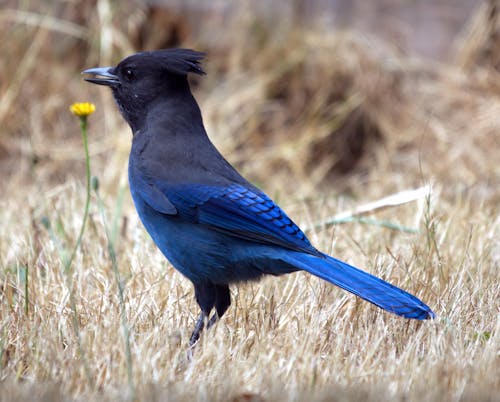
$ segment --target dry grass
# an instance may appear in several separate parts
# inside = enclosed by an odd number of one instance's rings
[[[0,163],[2,167],[0,219],[0,400],[130,400],[134,394],[138,400],[321,401],[367,400],[496,401],[500,392],[500,242],[500,154],[499,149],[500,105],[497,69],[485,58],[474,64],[475,49],[492,48],[493,36],[472,35],[457,47],[457,64],[438,64],[404,57],[374,39],[366,39],[353,32],[320,32],[282,28],[272,32],[241,15],[233,20],[238,35],[218,47],[193,34],[186,42],[211,49],[206,65],[210,75],[196,87],[210,135],[227,156],[274,197],[303,228],[397,191],[433,183],[431,198],[374,212],[369,217],[420,230],[414,234],[356,222],[308,232],[314,245],[409,290],[427,302],[439,317],[432,322],[409,322],[386,313],[318,279],[299,273],[232,288],[233,305],[220,323],[203,337],[190,361],[187,356],[187,340],[198,311],[191,286],[160,255],[139,222],[126,190],[123,210],[117,207],[118,190],[123,187],[130,136],[106,93],[83,84],[76,72],[97,62],[97,53],[107,64],[129,50],[130,21],[113,19],[113,9],[106,0],[75,15],[63,2],[57,9],[17,10],[14,1],[10,9],[0,10],[1,35],[16,34],[16,41],[3,41],[0,49],[11,57],[0,60],[0,83]],[[59,248],[71,247],[77,236],[84,204],[83,157],[77,122],[66,109],[74,100],[94,100],[99,110],[91,119],[90,134],[93,173],[99,176],[109,222],[119,210],[118,268],[125,285],[126,318],[131,332],[132,382],[128,378],[117,285],[108,253],[104,224],[93,195],[89,225],[74,264],[73,284],[83,357],[79,351]],[[97,48],[97,38],[113,37],[112,46]],[[60,25],[65,32],[55,31],[54,17],[77,25]],[[482,9],[473,23],[490,15]],[[57,52],[50,43],[63,43]]]

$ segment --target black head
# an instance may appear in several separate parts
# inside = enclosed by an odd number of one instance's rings
[[[191,96],[187,76],[189,72],[201,75],[205,74],[200,64],[205,54],[187,49],[165,49],[160,50],[136,53],[124,59],[116,67],[102,67],[85,70],[82,74],[91,74],[92,78],[85,78],[86,81],[96,84],[109,86],[112,90],[115,99],[124,118],[131,126],[133,131],[140,127],[149,107],[155,102],[160,99],[176,98],[180,99],[187,95]]]

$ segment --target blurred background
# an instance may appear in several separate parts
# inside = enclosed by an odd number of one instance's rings
[[[498,400],[498,386],[500,221],[500,0],[173,0],[129,1],[107,0],[0,0],[0,395],[10,400],[131,400],[123,390],[135,386],[143,400],[218,400],[316,400],[301,396],[326,386],[324,402],[333,398],[347,400],[396,400],[459,401]],[[210,137],[231,163],[278,202],[304,230],[318,248],[372,272],[421,297],[438,314],[438,319],[423,325],[401,321],[308,276],[290,275],[232,289],[233,307],[190,364],[186,364],[188,332],[198,313],[190,282],[170,268],[139,223],[127,189],[127,166],[132,134],[116,108],[109,89],[84,82],[81,71],[90,67],[114,65],[135,51],[182,46],[206,52],[204,77],[190,77]],[[104,207],[93,191],[89,217],[78,252],[70,254],[80,230],[85,202],[85,159],[78,119],[68,111],[72,102],[94,102],[97,111],[88,118],[92,175],[98,176]],[[402,191],[432,184],[429,197],[421,192],[418,201],[382,210],[371,202]],[[348,211],[357,212],[350,224],[325,227],[331,216],[351,217]],[[130,325],[130,362],[119,319]],[[115,275],[108,247],[115,242],[119,274]],[[46,398],[37,394],[47,381],[56,384]],[[125,307],[120,303],[118,283],[125,286]]]
[[[75,101],[92,101],[98,109],[90,118],[90,147],[94,174],[98,174],[106,191],[114,192],[124,180],[131,137],[129,129],[119,116],[108,90],[85,83],[79,72],[89,67],[113,65],[135,51],[180,46],[207,52],[204,66],[209,75],[193,80],[194,93],[200,103],[209,135],[219,148],[247,177],[273,194],[287,183],[299,183],[297,199],[317,192],[377,196],[430,182],[442,184],[444,194],[454,197],[470,194],[479,200],[499,200],[500,168],[500,76],[500,27],[497,1],[463,0],[403,0],[353,1],[341,0],[249,1],[157,0],[145,1],[4,0],[0,1],[0,184],[10,194],[34,183],[41,192],[71,179],[84,181],[84,159],[77,121],[67,109]]]

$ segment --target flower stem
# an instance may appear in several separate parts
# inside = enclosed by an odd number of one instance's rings
[[[89,212],[91,192],[91,181],[90,160],[88,147],[87,130],[87,116],[80,116],[80,125],[85,154],[86,174],[86,198],[81,226],[77,240],[69,257],[65,262],[64,267],[67,281],[67,285],[69,292],[70,305],[72,312],[72,321],[76,336],[79,355],[82,361],[87,379],[92,388],[95,385],[88,365],[85,356],[81,343],[81,336],[75,299],[73,289],[73,273],[71,270],[71,266],[77,251],[81,244]]]
[[[85,155],[86,173],[86,199],[85,203],[83,216],[81,225],[78,237],[69,259],[65,265],[66,272],[68,272],[75,257],[77,251],[81,243],[85,228],[86,222],[88,218],[89,209],[90,205],[91,189],[91,181],[90,160],[88,147],[87,128],[87,117],[80,117],[80,124],[82,137],[84,148]]]

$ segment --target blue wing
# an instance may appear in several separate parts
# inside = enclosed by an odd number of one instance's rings
[[[180,217],[194,223],[203,224],[221,232],[240,238],[261,243],[277,245],[290,249],[317,255],[319,254],[296,224],[266,195],[257,189],[248,187],[241,184],[231,184],[227,186],[213,186],[192,184],[176,185],[163,185],[159,184],[157,188],[166,198],[170,204],[174,206]],[[164,209],[161,205],[150,205],[160,212]],[[151,198],[148,190],[144,197],[146,201]]]

